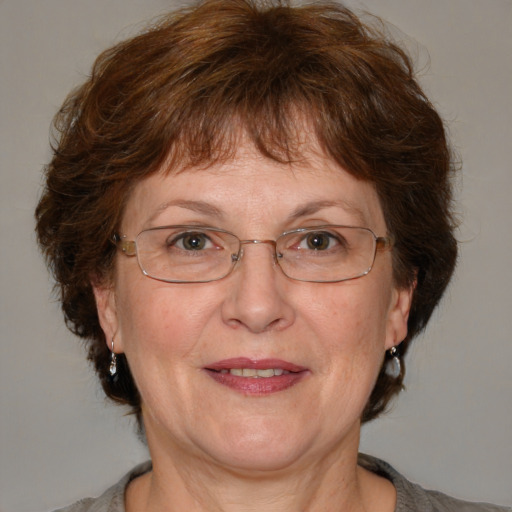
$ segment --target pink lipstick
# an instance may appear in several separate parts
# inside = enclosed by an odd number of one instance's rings
[[[287,389],[301,381],[309,372],[307,368],[285,361],[277,359],[263,359],[257,360],[246,358],[233,358],[215,362],[205,367],[206,372],[217,382],[244,394],[259,395],[266,395]]]

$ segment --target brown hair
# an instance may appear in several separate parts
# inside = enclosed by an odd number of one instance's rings
[[[305,120],[320,147],[336,162],[358,178],[373,182],[377,190],[389,232],[397,240],[393,250],[394,277],[398,286],[407,287],[416,282],[406,338],[399,349],[404,355],[412,338],[424,328],[449,281],[455,265],[457,249],[453,233],[450,175],[453,168],[442,121],[415,79],[411,63],[405,52],[378,29],[364,25],[349,9],[334,3],[318,3],[292,8],[283,1],[260,3],[254,0],[206,0],[191,8],[171,13],[137,37],[113,46],[98,57],[88,80],[68,97],[53,122],[57,132],[53,159],[46,168],[46,186],[36,210],[38,240],[56,280],[67,325],[76,335],[89,340],[89,357],[93,362],[108,397],[131,406],[140,419],[140,399],[124,356],[118,357],[119,377],[115,382],[108,377],[109,351],[99,323],[91,285],[91,275],[108,282],[113,276],[115,248],[111,241],[123,215],[123,207],[134,185],[167,164],[170,173],[190,166],[207,165],[233,155],[240,127],[264,156],[286,163],[297,157],[297,134],[299,119]],[[387,375],[384,364],[362,420],[367,421],[377,416],[402,386],[403,372],[397,379]]]

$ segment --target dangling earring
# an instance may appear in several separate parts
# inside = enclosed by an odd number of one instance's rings
[[[396,379],[401,375],[401,362],[399,356],[399,352],[395,346],[390,348],[387,355],[391,358],[386,367],[386,373],[393,378]]]
[[[110,377],[113,378],[116,376],[117,370],[117,360],[116,355],[114,351],[114,337],[112,337],[111,344],[111,359],[109,369]]]

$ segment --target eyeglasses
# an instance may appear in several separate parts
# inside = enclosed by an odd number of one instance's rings
[[[282,233],[276,240],[241,240],[233,233],[220,229],[190,225],[173,225],[146,229],[139,233],[134,240],[126,240],[125,236],[115,234],[113,240],[126,256],[137,256],[138,263],[143,273],[150,278],[171,283],[204,283],[219,280],[230,274],[242,258],[245,244],[271,244],[274,250],[274,260],[286,276],[294,280],[310,282],[337,282],[359,278],[369,273],[372,268],[378,248],[387,249],[393,245],[391,237],[377,237],[370,229],[350,226],[328,225],[296,229]]]

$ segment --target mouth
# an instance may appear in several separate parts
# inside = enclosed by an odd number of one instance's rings
[[[219,371],[222,374],[227,374],[234,375],[239,377],[252,378],[267,378],[289,374],[290,372],[281,368],[271,368],[258,370],[253,368],[232,368],[230,369],[223,369]]]
[[[204,368],[210,377],[218,383],[247,395],[265,395],[282,391],[291,387],[298,383],[309,373],[308,369],[286,361],[273,359],[255,360],[244,358],[236,358],[216,362]]]

